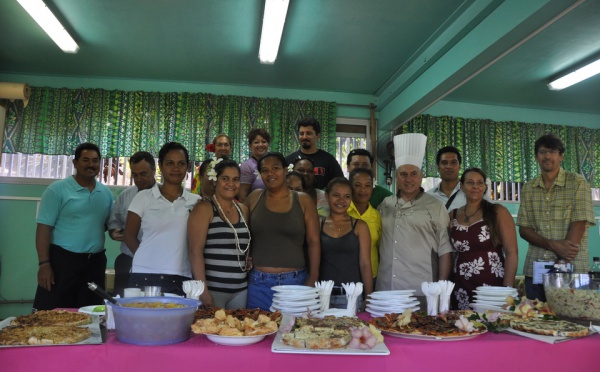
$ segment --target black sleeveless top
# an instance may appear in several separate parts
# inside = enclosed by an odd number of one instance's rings
[[[352,229],[346,234],[338,238],[334,238],[324,233],[323,228],[325,219],[321,219],[321,232],[320,237],[321,245],[321,256],[319,276],[319,281],[329,280],[333,280],[336,286],[341,286],[342,283],[357,282],[362,282],[360,271],[359,258],[360,247],[358,238],[354,231],[357,221],[356,219],[352,219]]]

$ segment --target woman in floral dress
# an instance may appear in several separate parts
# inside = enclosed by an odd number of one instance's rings
[[[478,167],[465,170],[461,178],[461,188],[466,196],[467,204],[450,212],[450,239],[455,251],[452,280],[456,284],[452,296],[452,309],[469,309],[469,304],[473,302],[473,291],[479,286],[485,285],[496,286],[513,286],[518,262],[518,253],[515,223],[507,209],[501,205],[490,203],[482,198],[487,190],[485,173]]]

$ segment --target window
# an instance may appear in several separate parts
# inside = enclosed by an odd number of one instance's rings
[[[346,177],[348,176],[347,163],[347,154],[354,149],[366,149],[372,152],[368,138],[368,132],[369,121],[365,120],[342,118],[338,118],[336,124],[336,158],[341,167]]]
[[[504,182],[492,182],[489,192],[490,198],[495,201],[505,201],[518,202],[520,201],[519,197],[521,188],[523,184],[522,183]],[[422,185],[425,191],[433,188],[438,185],[439,181],[440,183],[442,178],[432,177],[423,178]],[[598,189],[592,189],[592,194],[594,194],[594,190],[600,190]]]
[[[12,178],[12,181],[22,183],[33,183],[48,184],[57,179],[62,179],[74,174],[74,167],[72,162],[73,156],[61,155],[23,154],[20,153],[12,154],[3,153],[0,165],[0,177]],[[100,171],[98,177],[98,181],[104,184],[114,186],[129,186],[133,185],[133,181],[130,170],[128,157],[114,157],[112,158],[103,158],[100,165]],[[188,176],[185,181],[185,187],[190,189],[196,167],[192,167],[188,172]],[[160,181],[160,170],[157,165],[156,179]],[[155,159],[157,163],[159,159]]]

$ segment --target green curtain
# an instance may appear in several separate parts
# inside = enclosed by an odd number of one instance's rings
[[[566,170],[582,174],[593,187],[600,187],[600,172],[596,171],[600,164],[600,130],[573,126],[525,123],[519,122],[499,122],[487,119],[472,119],[444,116],[419,115],[402,127],[403,133],[424,133],[428,138],[424,171],[428,177],[438,177],[438,172],[435,157],[438,149],[445,146],[455,146],[461,151],[463,162],[463,169],[470,167],[481,167],[492,181],[526,182],[538,176],[538,165],[535,161],[534,142],[543,134],[554,133],[562,139],[565,145],[565,156],[562,166]]]
[[[271,150],[281,152],[286,155],[298,149],[297,134],[294,127],[297,120],[304,117],[314,117],[322,124],[320,148],[335,153],[335,138],[336,104],[331,102],[309,101],[233,96],[226,96],[198,93],[168,93],[90,89],[62,89],[43,87],[33,87],[29,105],[24,109],[21,101],[7,102],[8,106],[5,136],[2,151],[8,153],[72,154],[77,145],[83,142],[97,143],[105,157],[129,156],[140,149],[157,155],[162,144],[171,141],[181,142],[187,148],[193,160],[201,160],[209,156],[205,148],[218,133],[225,133],[233,139],[233,159],[245,160],[250,156],[246,135],[251,128],[258,127],[267,129],[272,135]]]

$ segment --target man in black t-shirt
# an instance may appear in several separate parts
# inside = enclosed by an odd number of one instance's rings
[[[297,124],[298,136],[301,146],[299,150],[287,156],[286,159],[288,163],[292,163],[295,159],[303,156],[311,159],[314,163],[315,177],[315,188],[320,189],[324,189],[328,182],[332,179],[339,176],[344,177],[341,167],[333,155],[323,150],[317,148],[317,143],[320,137],[321,129],[320,124],[315,118],[306,118],[300,120]]]

